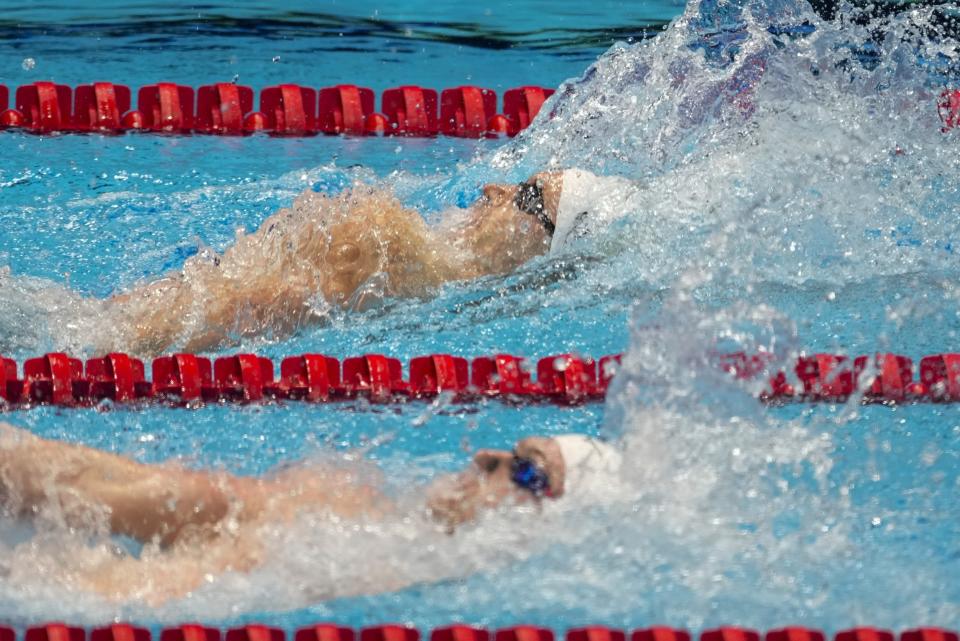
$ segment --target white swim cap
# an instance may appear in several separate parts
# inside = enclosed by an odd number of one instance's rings
[[[581,434],[572,434],[554,437],[554,441],[558,444],[565,464],[565,472],[562,498],[566,500],[588,500],[592,502],[601,501],[610,495],[620,483],[620,472],[622,465],[622,456],[614,447],[609,444]]]

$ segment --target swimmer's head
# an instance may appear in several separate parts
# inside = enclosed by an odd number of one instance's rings
[[[622,454],[610,444],[584,435],[572,434],[552,438],[559,448],[564,465],[564,482],[562,495],[567,502],[575,501],[595,503],[606,500],[617,485],[622,466]]]
[[[471,208],[474,213],[473,222],[474,242],[482,244],[486,242],[500,254],[511,254],[517,265],[547,251],[551,242],[562,185],[562,172],[542,172],[519,184],[488,184],[483,187],[482,196]]]
[[[513,450],[480,450],[476,454],[472,465],[461,474],[439,480],[431,490],[427,505],[431,514],[450,529],[475,518],[480,510],[496,506],[505,502],[524,503],[558,500],[581,503],[598,503],[615,487],[621,464],[621,455],[611,445],[583,435],[568,435],[553,438],[531,437],[519,441]]]
[[[516,185],[496,184],[488,184],[484,186],[479,204],[490,204],[505,208],[512,215],[532,215],[550,236],[556,219],[563,183],[563,172],[553,171],[537,173]]]

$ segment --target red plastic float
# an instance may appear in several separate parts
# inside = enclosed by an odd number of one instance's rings
[[[960,126],[960,88],[953,90],[947,90],[942,93],[938,105],[938,112],[944,124],[943,131],[946,132],[956,127]]]
[[[22,113],[14,109],[8,109],[0,113],[0,129],[4,129],[14,127],[23,127],[25,122]]]
[[[294,641],[355,641],[356,635],[353,629],[333,624],[318,624],[298,629],[295,634]]]
[[[590,626],[588,627],[576,628],[568,630],[566,637],[566,641],[626,641],[626,634],[621,630],[614,629],[601,626]]]
[[[17,380],[17,365],[14,360],[0,356],[0,397],[8,402],[18,400],[21,393],[17,390],[18,385],[22,390],[22,381]]]
[[[431,397],[448,391],[461,401],[480,395],[524,402],[547,400],[576,404],[604,397],[621,355],[607,355],[598,362],[566,353],[539,359],[535,383],[521,358],[507,354],[467,359],[444,354],[416,357],[409,362],[409,379],[405,380],[400,360],[377,354],[346,358],[341,369],[338,359],[319,354],[306,354],[285,358],[280,364],[280,379],[275,381],[273,361],[250,353],[219,357],[213,365],[209,359],[190,354],[177,354],[157,358],[151,363],[152,382],[144,379],[144,363],[121,352],[86,361],[86,371],[80,361],[60,352],[24,361],[22,379],[18,379],[17,362],[0,356],[0,396],[9,408],[47,403],[65,406],[84,406],[105,398],[120,403],[152,398],[186,404],[200,400],[251,402],[288,399],[321,402],[361,396],[375,402]],[[798,357],[796,369],[803,386],[803,394],[793,396],[782,371],[770,378],[777,393],[761,392],[760,400],[787,401],[840,401],[852,395],[872,360],[876,374],[867,384],[861,402],[943,402],[960,400],[960,354],[947,354],[923,357],[920,367],[921,382],[912,380],[912,360],[892,353],[858,357],[851,362],[844,356],[825,354]],[[768,369],[756,370],[751,359],[735,354],[718,358],[720,370],[745,378],[767,374]]]
[[[144,366],[142,361],[121,353],[112,353],[102,358],[90,359],[86,362],[86,375],[89,385],[89,396],[93,399],[99,399],[108,398],[116,402],[127,402],[146,396],[152,395],[152,387],[145,381]]]
[[[15,110],[8,109],[9,105],[9,89],[4,85],[0,84],[0,129],[16,126],[22,126],[23,120],[22,114]]]
[[[158,394],[175,396],[184,401],[193,401],[201,398],[203,388],[212,386],[212,367],[209,359],[189,354],[175,354],[171,356],[161,357],[154,360],[152,366],[152,374],[154,393]]]
[[[228,630],[225,636],[225,641],[286,641],[286,635],[282,629],[258,624],[248,624],[248,625]]]
[[[491,634],[487,629],[463,625],[453,625],[434,629],[430,633],[430,641],[490,641]]]
[[[602,394],[606,393],[610,382],[619,370],[622,362],[622,354],[603,356],[599,361],[597,368],[598,372],[597,387],[597,392]]]
[[[529,127],[539,112],[544,102],[553,94],[555,90],[534,86],[526,86],[509,90],[504,95],[504,114],[511,124],[510,135],[515,135],[521,130]]]
[[[258,401],[264,398],[264,387],[273,383],[273,364],[270,359],[259,357],[254,354],[239,354],[235,355],[217,358],[214,362],[214,385],[211,391],[215,396],[233,400]]]
[[[362,356],[344,359],[342,372],[344,391],[348,396],[367,395],[371,401],[383,402],[390,400],[395,394],[408,392],[408,387],[402,379],[401,363],[398,359],[376,354],[370,354]]]
[[[137,107],[142,129],[162,133],[189,133],[194,125],[194,90],[190,87],[167,82],[162,82],[155,85],[145,86],[139,89]],[[125,125],[133,126],[136,116],[131,116],[129,119],[125,118]]]
[[[532,626],[520,625],[497,630],[495,633],[494,641],[554,641],[555,637],[553,631],[547,628]]]
[[[674,628],[662,626],[655,626],[650,628],[640,629],[633,631],[630,637],[631,641],[691,641],[691,636],[689,632],[683,629]]]
[[[194,129],[197,133],[223,135],[241,135],[245,133],[244,118],[253,111],[254,96],[252,88],[231,83],[216,83],[218,84],[201,86],[197,93],[197,109]]]
[[[488,137],[495,137],[515,135],[513,131],[513,127],[509,119],[505,116],[501,114],[497,114],[490,118],[487,125],[487,133]]]
[[[732,626],[724,626],[718,628],[703,631],[700,635],[700,641],[760,641],[760,636],[758,632],[749,629]]]
[[[385,90],[382,95],[382,109],[389,123],[387,133],[392,135],[429,137],[438,134],[437,109],[437,91],[411,85]]]
[[[366,118],[365,125],[365,132],[370,135],[384,135],[389,131],[390,125],[389,121],[383,114],[373,113]]]
[[[121,123],[123,129],[130,130],[140,130],[144,129],[144,119],[142,113],[136,110],[132,110],[123,116]]]
[[[363,628],[360,632],[360,641],[420,641],[420,632],[415,628],[397,624],[388,624]]]
[[[15,99],[16,110],[21,114],[23,127],[32,132],[40,134],[67,131],[72,128],[71,117],[71,103],[72,91],[69,86],[56,84],[49,82],[42,81],[17,88]]]
[[[913,374],[912,361],[906,357],[894,354],[877,354],[873,357],[859,356],[854,361],[854,375],[857,387],[862,384],[860,378],[869,364],[875,373],[872,381],[866,391],[866,395],[870,397],[884,400],[901,401],[923,393],[922,386],[913,383]]]
[[[176,627],[162,629],[160,637],[160,641],[221,641],[221,633],[219,629],[198,624],[185,624]]]
[[[472,86],[462,86],[442,91],[440,101],[440,115],[439,132],[444,135],[457,137],[478,138],[483,136],[487,133],[489,120],[496,114],[497,100],[496,93],[488,89]]]
[[[107,82],[96,82],[90,85],[77,86],[74,95],[73,129],[83,132],[118,133],[125,129],[122,118],[131,109],[131,92],[128,87]]]
[[[837,632],[833,641],[894,641],[894,637],[893,633],[887,630],[869,627],[858,627]]]
[[[751,379],[756,377],[765,371],[771,359],[765,354],[753,354],[749,355],[744,352],[734,352],[734,353],[719,354],[718,361],[720,368],[739,379]]]
[[[748,355],[742,352],[719,355],[719,366],[725,371],[739,379],[750,380],[758,377],[767,372],[772,360],[771,355],[767,353]],[[793,386],[788,384],[785,372],[775,372],[769,379],[769,385],[759,396],[764,400],[785,400],[793,397],[795,393]],[[807,363],[804,367],[811,367]]]
[[[293,641],[420,641],[422,635],[418,629],[404,625],[390,624],[368,627],[356,632],[351,628],[325,623],[299,628],[293,636]],[[189,624],[163,629],[158,637],[160,641],[285,641],[287,635],[281,628],[252,623],[224,631],[197,624]],[[433,629],[429,635],[430,641],[555,641],[555,633],[548,628],[520,625],[499,630],[492,634],[484,628],[457,624]],[[22,641],[85,641],[88,633],[82,628],[58,622],[26,628]],[[90,630],[89,641],[150,641],[152,635],[148,629],[119,623]],[[624,631],[602,625],[568,629],[564,641],[627,641]],[[659,626],[631,631],[629,641],[691,641],[691,635],[687,630]],[[829,637],[819,630],[800,627],[787,627],[768,631],[763,635],[764,641],[824,641]],[[759,641],[761,633],[749,629],[729,626],[703,631],[699,636],[700,641]],[[832,641],[894,641],[894,632],[868,627],[859,627],[835,633]],[[960,641],[956,632],[934,627],[924,627],[903,631],[899,636],[899,641]],[[0,641],[16,641],[17,635],[11,627],[0,627]]]
[[[96,628],[90,631],[89,641],[151,641],[151,634],[148,629],[140,627],[135,627],[128,624],[117,623],[112,625]]]
[[[263,89],[260,98],[260,110],[265,118],[266,130],[276,136],[303,136],[317,134],[316,119],[317,95],[315,89],[292,84],[285,84]]]
[[[528,395],[536,392],[531,382],[529,373],[524,366],[524,359],[506,354],[499,354],[493,357],[482,357],[473,359],[471,369],[471,379],[474,390],[479,393],[486,395]]]
[[[469,386],[468,374],[469,366],[465,358],[442,354],[412,358],[410,362],[409,373],[410,371],[409,386],[411,395],[420,397],[429,396],[435,396],[443,392],[451,392],[455,394],[461,394],[467,391]]]
[[[904,631],[900,636],[900,641],[959,641],[957,633],[939,628],[928,627],[924,628],[920,628]]]
[[[86,633],[84,629],[79,627],[69,626],[62,623],[49,623],[44,625],[35,627],[31,627],[26,630],[24,636],[24,641],[85,641]]]
[[[268,124],[266,116],[260,112],[252,112],[245,117],[243,124],[244,133],[254,133],[268,130]]]
[[[765,636],[765,641],[825,641],[825,637],[823,633],[817,630],[801,627],[792,626],[774,630],[768,631]]]
[[[853,371],[850,367],[847,357],[827,354],[817,354],[809,357],[803,356],[799,358],[796,367],[796,373],[803,386],[803,394],[810,399],[844,399],[853,393],[854,389]]]
[[[573,403],[582,402],[596,393],[597,386],[596,363],[591,359],[585,359],[569,354],[563,354],[542,358],[537,364],[537,380],[540,392],[545,395]]]
[[[364,135],[368,133],[367,126],[367,118],[374,113],[374,94],[371,89],[349,84],[343,84],[321,89],[319,95],[318,129],[325,134],[334,134]]]
[[[191,87],[165,82],[140,88],[136,109],[130,110],[130,89],[107,81],[78,86],[75,94],[69,86],[40,81],[16,88],[14,108],[9,110],[9,89],[0,84],[0,128],[21,127],[35,133],[143,130],[172,134],[195,133],[233,135],[263,131],[283,136],[302,136],[323,133],[356,135],[387,134],[410,136],[434,136],[440,133],[456,137],[513,136],[530,125],[554,90],[532,85],[509,89],[503,95],[503,113],[496,113],[496,94],[491,90],[468,85],[443,90],[439,100],[435,90],[409,85],[389,89],[381,95],[382,114],[374,112],[375,96],[370,89],[344,84],[319,90],[319,112],[316,89],[290,84],[264,88],[260,93],[260,111],[253,111],[254,89],[229,82],[200,86],[195,97]],[[941,94],[936,104],[946,132],[960,126],[960,89],[948,89]]]
[[[960,354],[949,353],[929,356],[922,358],[920,364],[920,382],[930,399],[936,401],[955,401],[960,400]]]
[[[50,353],[41,357],[28,360],[24,362],[24,370],[25,395],[30,401],[38,403],[49,403],[57,405],[73,405],[79,395],[75,393],[75,385],[83,384],[83,365],[79,359],[71,358],[62,353]]]
[[[317,354],[306,354],[299,356],[285,358],[281,363],[281,379],[280,384],[281,394],[290,398],[312,401],[327,401],[341,390],[340,371],[340,364],[337,359]]]

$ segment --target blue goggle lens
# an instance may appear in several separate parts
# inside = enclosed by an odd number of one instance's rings
[[[511,479],[517,486],[530,491],[534,494],[538,496],[546,493],[550,491],[549,479],[546,473],[529,459],[515,457],[512,466]]]

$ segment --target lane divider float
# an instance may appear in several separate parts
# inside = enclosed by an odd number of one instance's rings
[[[417,137],[448,136],[470,138],[514,136],[529,126],[554,90],[532,85],[510,89],[503,94],[503,112],[497,113],[497,95],[492,89],[468,85],[445,89],[438,95],[436,90],[409,84],[385,90],[381,96],[381,112],[375,112],[375,95],[371,89],[347,83],[319,89],[293,84],[283,84],[262,89],[259,98],[259,111],[254,111],[254,90],[250,87],[224,82],[195,88],[164,81],[139,88],[136,109],[132,109],[132,91],[126,86],[103,81],[74,87],[41,80],[16,88],[13,108],[9,108],[9,89],[0,84],[0,130],[14,128],[37,134],[66,133],[118,134],[131,131],[173,134],[246,135],[261,132],[276,136],[347,135],[353,136],[390,135]],[[944,132],[960,127],[960,89],[947,89],[940,95],[937,105]]]
[[[400,360],[380,354],[368,354],[340,359],[321,354],[302,354],[282,359],[277,379],[273,360],[247,352],[211,359],[186,352],[155,358],[151,364],[151,380],[147,380],[144,362],[121,352],[82,361],[60,352],[25,360],[21,369],[14,360],[0,356],[0,405],[9,409],[46,405],[83,408],[107,400],[120,404],[159,401],[177,405],[216,402],[256,403],[289,400],[323,403],[363,397],[377,404],[434,398],[443,394],[458,402],[494,398],[515,403],[553,402],[572,405],[602,400],[621,361],[621,354],[608,355],[596,360],[570,353],[541,357],[533,368],[521,357],[505,353],[468,359],[448,354],[434,354],[412,358],[407,366],[407,379]],[[960,402],[960,354],[946,353],[922,357],[918,366],[919,380],[914,379],[915,368],[911,359],[891,352],[853,358],[829,354],[799,355],[789,378],[785,371],[771,371],[769,356],[737,353],[717,355],[717,366],[738,379],[767,381],[759,399],[766,402],[844,402],[860,392],[862,402]]]
[[[953,90],[945,90],[941,95],[938,104],[938,112],[944,124],[942,130],[945,134],[949,130],[960,127],[960,88]]]
[[[184,352],[154,359],[151,364],[151,381],[147,381],[143,361],[117,352],[83,362],[64,353],[51,353],[24,361],[20,377],[16,361],[0,356],[0,401],[12,409],[47,404],[67,407],[90,406],[106,399],[119,403],[166,401],[176,404],[203,402],[258,402],[280,400],[326,402],[363,397],[381,403],[435,397],[444,393],[462,401],[492,396],[530,402],[541,400],[579,403],[602,398],[620,360],[619,355],[605,356],[599,362],[567,353],[543,358],[536,363],[537,381],[533,381],[523,358],[505,354],[469,360],[445,353],[413,358],[408,365],[409,378],[404,379],[401,360],[376,353],[339,359],[320,354],[305,354],[284,358],[280,364],[280,378],[276,380],[273,360],[253,354],[238,354],[211,359]]]
[[[796,626],[770,630],[765,633],[745,628],[729,626],[705,630],[697,635],[683,629],[659,626],[626,631],[602,626],[570,628],[562,637],[566,641],[690,641],[698,637],[700,641],[826,641],[832,637],[820,630]],[[151,641],[155,635],[150,629],[119,623],[87,630],[61,623],[50,623],[27,628],[20,641]],[[396,624],[380,625],[355,629],[330,623],[319,623],[294,630],[293,641],[422,641],[422,632],[416,628]],[[288,635],[284,629],[258,624],[250,624],[225,630],[198,624],[162,628],[158,633],[159,641],[286,641]],[[459,624],[429,630],[429,641],[555,641],[559,635],[549,628],[521,625],[495,630]],[[831,641],[958,641],[957,632],[935,627],[923,627],[906,630],[897,635],[893,631],[864,626],[838,631]],[[18,641],[14,629],[3,627],[0,631],[0,641]]]
[[[259,111],[254,111],[253,88],[224,82],[197,88],[166,82],[143,86],[137,91],[137,108],[132,110],[132,91],[126,86],[103,81],[75,87],[40,80],[16,89],[13,109],[9,108],[9,90],[0,84],[0,129],[17,128],[36,134],[67,133],[93,133],[116,134],[133,131],[173,134],[245,135],[260,132],[276,136],[345,135],[447,136],[471,138],[514,136],[529,125],[555,90],[536,86],[522,86],[504,92],[502,113],[497,113],[497,95],[492,89],[463,85],[440,92],[411,84],[385,90],[381,96],[381,111],[376,113],[374,91],[348,83],[319,89],[293,84],[283,84],[262,89],[259,96]]]

